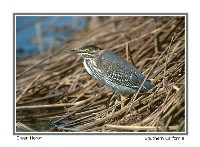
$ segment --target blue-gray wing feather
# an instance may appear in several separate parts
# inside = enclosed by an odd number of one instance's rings
[[[141,73],[128,62],[119,56],[117,55],[115,55],[109,52],[106,52],[106,54],[102,54],[103,56],[103,61],[102,59],[103,64],[103,68],[104,72],[109,79],[113,82],[115,82],[118,84],[130,87],[134,86],[138,86],[144,78]]]
[[[145,78],[145,76],[137,69],[131,64],[125,60],[121,57],[112,53],[113,52],[108,51],[101,54],[102,64],[102,69],[106,79],[116,84],[128,87],[135,89],[138,89]],[[151,83],[148,82],[150,81],[146,81],[142,89],[142,91],[145,91],[152,88]]]

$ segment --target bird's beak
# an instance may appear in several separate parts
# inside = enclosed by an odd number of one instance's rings
[[[80,53],[80,51],[78,50],[66,50],[63,52],[68,53]]]

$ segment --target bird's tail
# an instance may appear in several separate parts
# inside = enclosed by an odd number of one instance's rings
[[[144,84],[144,88],[145,86],[144,91],[146,92],[154,87],[156,85],[150,80],[146,80]]]

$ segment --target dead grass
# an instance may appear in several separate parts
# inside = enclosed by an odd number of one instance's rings
[[[27,124],[33,124],[38,121],[43,122],[52,120],[55,126],[47,131],[56,132],[62,131],[71,132],[90,132],[88,131],[99,132],[103,131],[110,132],[125,132],[129,131],[138,132],[138,131],[145,132],[157,131],[166,132],[176,132],[185,131],[185,21],[184,17],[130,17],[124,16],[122,17],[92,17],[88,19],[87,24],[83,29],[77,30],[63,40],[63,48],[57,49],[53,48],[45,53],[28,57],[24,57],[17,61],[16,70],[16,104],[17,122]],[[107,109],[106,104],[108,100],[114,94],[109,89],[95,81],[86,71],[82,64],[82,58],[77,55],[64,53],[64,50],[76,49],[89,44],[93,44],[105,49],[112,50],[116,53],[121,55],[138,68],[153,81],[157,85],[147,93],[143,94],[137,93],[131,96],[121,98],[121,101],[112,101]],[[67,126],[58,125],[63,124],[63,120],[67,120]]]

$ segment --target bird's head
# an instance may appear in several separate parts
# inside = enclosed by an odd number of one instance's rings
[[[64,52],[71,53],[77,53],[81,55],[85,58],[93,58],[99,54],[99,52],[103,50],[103,49],[100,48],[96,46],[92,45],[88,45],[84,46],[80,48],[77,50],[68,50]]]

